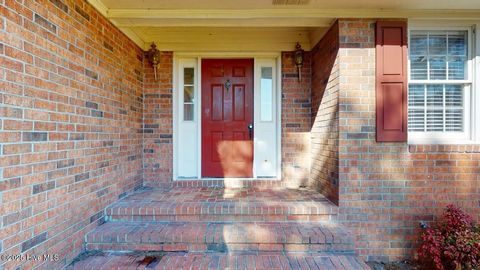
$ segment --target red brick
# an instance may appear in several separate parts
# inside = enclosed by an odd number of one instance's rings
[[[13,144],[9,145],[4,145],[3,148],[3,153],[4,155],[13,154],[17,154],[28,153],[32,151],[32,144]]]
[[[20,204],[30,206],[38,211],[36,217],[31,219],[20,218],[26,227],[17,228],[17,235],[25,235],[25,239],[18,237],[11,231],[11,237],[7,242],[3,240],[3,252],[10,254],[19,253],[18,247],[25,241],[33,239],[32,230],[37,234],[47,231],[47,239],[33,249],[54,251],[53,245],[65,254],[58,264],[15,262],[10,262],[6,268],[62,268],[62,263],[67,263],[82,251],[83,234],[97,224],[89,225],[90,217],[117,199],[118,194],[128,191],[141,184],[141,162],[128,162],[125,154],[141,156],[142,134],[137,132],[137,127],[142,124],[141,104],[136,105],[136,113],[126,104],[135,102],[142,94],[142,84],[133,75],[133,69],[143,70],[143,62],[136,58],[143,51],[113,26],[93,8],[87,5],[84,9],[93,21],[88,25],[79,24],[72,16],[76,5],[84,7],[85,3],[77,0],[67,2],[59,1],[55,3],[69,10],[68,14],[56,8],[51,1],[45,1],[45,6],[30,0],[23,2],[8,0],[0,10],[2,17],[0,24],[2,44],[0,50],[4,57],[0,56],[1,66],[7,69],[1,74],[8,80],[19,84],[3,84],[8,91],[1,98],[0,114],[7,119],[1,122],[4,131],[0,136],[2,155],[0,159],[2,177],[6,179],[2,186],[4,207],[1,216],[10,215],[19,210]],[[104,111],[105,120],[101,119],[93,121],[76,111],[77,106],[93,99]],[[94,69],[103,83],[87,82],[76,72],[89,68],[81,64],[91,62],[104,62],[103,70]],[[82,181],[81,188],[72,186],[76,174],[85,168],[92,170],[96,182]],[[85,135],[83,141],[70,141],[69,132],[73,132],[76,125],[84,125],[86,130],[99,133]],[[109,152],[101,155],[101,161],[111,165],[100,169],[86,164],[98,164],[104,141],[115,141],[115,147],[110,147]],[[96,46],[103,46],[103,35],[116,37],[112,45],[114,53],[92,49]],[[70,158],[74,156],[78,161],[79,166],[56,170],[56,161]],[[67,42],[75,44],[74,52],[87,51],[82,36],[87,37],[90,44],[88,57],[68,52]],[[50,23],[55,26],[58,37],[33,23],[34,14],[39,14],[44,20],[39,17],[35,20],[51,30]],[[24,134],[24,139],[34,143],[15,143],[21,140],[23,131],[45,132],[39,137],[34,134]],[[43,192],[32,194],[32,185],[47,184]],[[128,122],[121,117],[120,110],[124,110],[129,116]],[[113,89],[122,89],[121,95],[112,94]],[[103,194],[101,198],[97,197],[98,191]],[[50,184],[52,179],[56,181],[56,185]],[[45,203],[47,193],[50,201]],[[94,29],[105,29],[101,33]],[[0,261],[0,268],[6,266]],[[72,191],[79,192],[74,197]]]
[[[21,133],[19,132],[3,132],[1,133],[0,134],[0,142],[6,143],[7,142],[17,142],[21,140]]]
[[[404,143],[387,144],[375,142],[374,125],[375,121],[374,92],[374,59],[374,20],[362,19],[341,19],[339,23],[340,57],[340,74],[349,74],[348,78],[340,82],[340,111],[339,156],[340,154],[339,179],[340,185],[348,187],[339,191],[341,205],[339,211],[350,214],[340,215],[340,222],[351,228],[360,236],[356,246],[360,248],[362,257],[371,258],[386,258],[392,260],[399,260],[410,256],[415,246],[416,230],[419,222],[430,220],[441,212],[441,207],[449,203],[454,203],[461,206],[469,204],[472,197],[479,196],[473,187],[478,179],[478,162],[469,162],[478,158],[480,152],[477,145],[468,151],[469,146],[459,145],[408,145]],[[406,241],[411,245],[395,245],[399,240]],[[357,140],[356,136],[366,132],[365,139]],[[399,233],[394,233],[401,228],[405,228]],[[361,189],[352,187],[366,187]]]

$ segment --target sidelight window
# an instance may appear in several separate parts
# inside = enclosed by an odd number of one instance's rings
[[[183,70],[183,113],[183,121],[194,121],[195,101],[195,73],[193,67],[185,67]]]
[[[260,89],[261,93],[260,98],[260,110],[261,108],[260,117],[260,121],[273,121],[273,81],[272,74],[273,70],[272,67],[262,67],[261,70]]]

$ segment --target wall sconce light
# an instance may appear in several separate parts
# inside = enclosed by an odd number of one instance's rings
[[[301,46],[297,41],[296,48],[294,54],[295,65],[297,66],[298,74],[298,81],[301,82],[301,69],[303,65],[304,57],[304,51],[301,47]]]
[[[160,52],[157,48],[156,50],[156,44],[153,42],[151,45],[151,47],[148,52],[147,55],[147,57],[149,61],[152,65],[154,69],[154,74],[155,82],[157,79],[157,69],[160,62]]]

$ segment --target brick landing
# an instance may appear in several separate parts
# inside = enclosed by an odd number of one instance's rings
[[[170,269],[174,270],[197,269],[207,269],[211,270],[218,269],[284,269],[337,270],[365,270],[370,269],[364,262],[353,256],[302,255],[300,254],[289,254],[273,253],[257,255],[241,254],[209,253],[208,254],[192,252],[190,253],[169,253],[158,257],[130,254],[122,254],[108,253],[89,257],[67,268],[68,270],[113,269],[147,269],[151,270],[156,269]]]
[[[106,213],[112,220],[135,221],[329,221],[334,220],[338,212],[337,207],[330,202],[317,192],[304,189],[289,189],[282,187],[268,189],[259,187],[235,188],[207,187],[171,187],[167,188],[145,188],[119,201],[107,209]]]

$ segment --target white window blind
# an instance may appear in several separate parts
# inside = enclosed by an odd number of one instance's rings
[[[424,84],[411,84],[409,88],[409,131],[418,132],[463,132],[463,116],[464,112],[463,101],[463,85],[436,84],[432,85]]]

